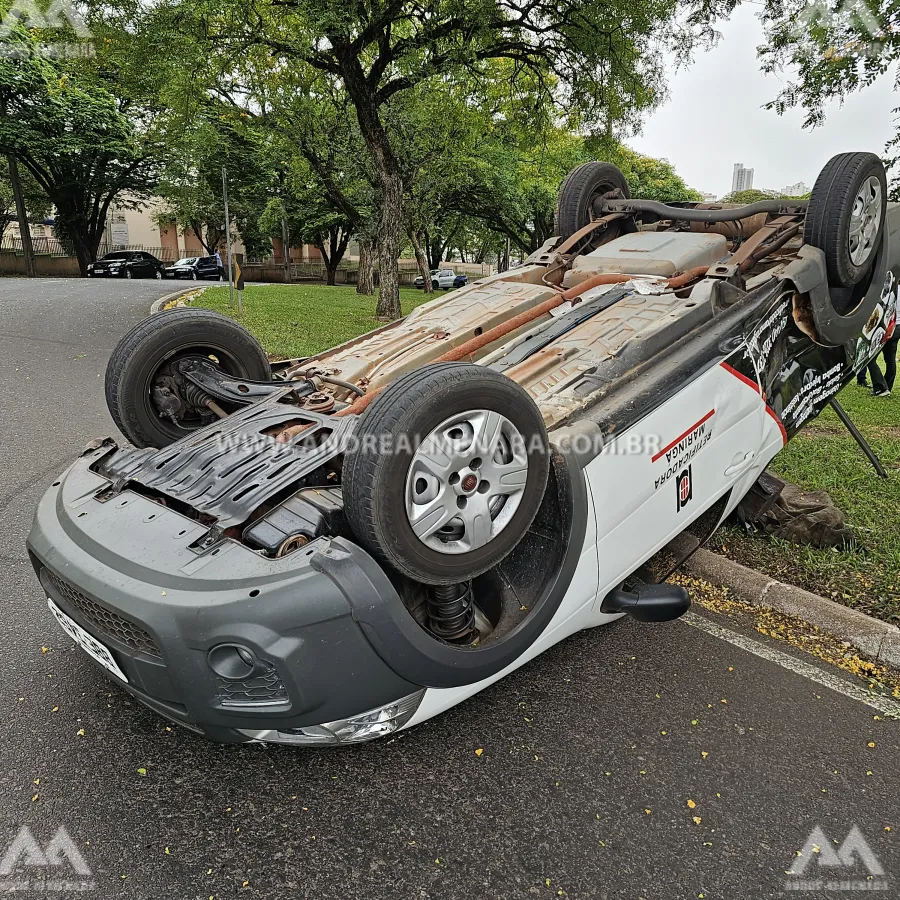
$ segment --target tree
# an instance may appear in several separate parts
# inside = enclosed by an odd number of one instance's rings
[[[42,52],[41,29],[28,29],[20,22],[5,37],[5,52],[0,58],[0,152],[15,156],[21,167],[28,172],[55,208],[56,230],[60,237],[71,244],[83,275],[96,254],[105,229],[107,212],[114,199],[122,206],[136,206],[149,195],[156,178],[155,147],[149,124],[149,110],[136,104],[130,86],[119,80],[117,62],[113,54],[97,58],[79,56],[52,58]]]
[[[699,192],[687,186],[683,179],[676,173],[673,165],[667,160],[645,156],[622,144],[611,147],[606,153],[600,146],[598,158],[604,159],[617,165],[624,174],[632,196],[661,202],[690,201],[700,202],[704,199]]]
[[[44,220],[50,212],[50,205],[46,196],[31,174],[28,170],[20,170],[20,178],[28,222],[39,222]],[[12,223],[17,221],[17,211],[12,186],[9,175],[9,162],[5,156],[0,158],[0,239],[4,234],[8,226]]]
[[[766,107],[781,114],[788,108],[800,106],[806,112],[805,127],[815,127],[824,121],[827,101],[845,97],[872,84],[879,76],[894,68],[895,84],[900,81],[900,35],[897,0],[818,0],[814,3],[786,2],[782,0],[767,0],[761,15],[768,41],[758,49],[765,71],[789,70],[791,75],[784,87]],[[900,160],[900,131],[886,146],[888,169],[895,167]],[[891,182],[892,199],[900,199],[900,173]]]
[[[168,158],[162,170],[157,192],[163,203],[157,218],[161,223],[175,221],[182,231],[192,231],[210,256],[225,240],[224,222],[223,169],[227,171],[230,219],[251,258],[266,252],[269,241],[260,233],[257,225],[273,190],[275,174],[268,165],[264,149],[242,125],[233,108],[209,100],[197,107],[187,122],[181,117],[172,122],[167,138]]]
[[[781,199],[784,195],[774,192],[757,189],[749,189],[741,191],[732,192],[722,197],[719,202],[724,203],[733,203],[743,205],[751,204],[760,201],[776,199]]]
[[[378,314],[395,318],[399,313],[397,256],[400,249],[404,179],[397,146],[391,139],[388,117],[391,101],[418,86],[456,80],[481,83],[492,74],[488,62],[499,59],[510,61],[512,85],[528,80],[537,85],[539,105],[572,114],[579,109],[589,124],[632,124],[663,95],[661,75],[665,48],[675,45],[683,55],[699,37],[710,37],[709,19],[734,4],[728,0],[674,0],[585,2],[581,0],[419,0],[382,0],[373,4],[349,5],[343,0],[287,0],[271,5],[254,0],[203,0],[190,3],[170,0],[183,30],[188,24],[218,58],[223,79],[232,79],[237,59],[254,47],[263,47],[269,55],[271,78],[280,78],[285,69],[295,69],[342,89],[352,106],[378,192],[377,230],[381,287]]]

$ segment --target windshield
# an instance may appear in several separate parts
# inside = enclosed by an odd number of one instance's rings
[[[125,260],[130,258],[132,254],[129,252],[112,252],[114,253],[109,253],[104,256],[102,260]]]
[[[178,260],[173,264],[177,266],[182,265],[189,265],[194,264],[197,260],[197,258],[183,258]]]

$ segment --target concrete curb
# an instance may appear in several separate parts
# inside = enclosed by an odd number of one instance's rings
[[[171,302],[197,290],[197,288],[187,288],[173,292],[162,297],[157,300],[150,306],[150,315],[160,312],[166,304]]]
[[[685,572],[717,585],[726,587],[738,599],[754,605],[775,610],[804,620],[825,632],[845,641],[878,662],[900,668],[900,628],[818,595],[781,582],[710,551],[697,549],[682,567]],[[677,551],[681,542],[676,540],[671,547]]]

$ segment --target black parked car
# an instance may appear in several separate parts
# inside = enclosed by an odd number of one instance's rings
[[[143,277],[162,279],[164,268],[162,262],[150,253],[142,251],[117,251],[106,254],[102,259],[88,265],[88,277],[123,277],[129,279]]]
[[[209,279],[214,280],[223,280],[223,270],[216,256],[198,257],[184,258],[165,268],[164,273],[166,278],[186,278],[195,280]]]
[[[454,288],[460,288],[466,286],[468,283],[468,279],[467,275],[463,274],[457,274],[454,280]]]

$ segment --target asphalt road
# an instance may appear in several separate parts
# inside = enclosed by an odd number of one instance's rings
[[[572,638],[464,705],[395,739],[339,751],[217,746],[164,723],[110,684],[55,626],[24,553],[24,539],[40,492],[92,437],[114,433],[102,399],[102,374],[116,340],[170,284],[1,279],[0,287],[0,551],[4,587],[0,623],[3,640],[0,691],[0,893],[4,889],[2,853],[25,824],[42,848],[63,824],[92,869],[90,898],[525,898],[761,898],[781,895],[794,857],[816,825],[838,843],[857,824],[889,879],[885,896],[900,896],[900,789],[898,724],[855,700],[683,622],[655,628],[622,622]],[[817,857],[805,875],[844,879],[866,875],[864,866],[819,868]],[[16,874],[76,877],[63,865],[21,867]]]

